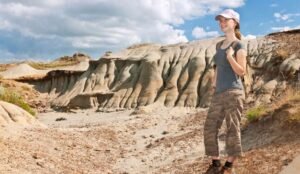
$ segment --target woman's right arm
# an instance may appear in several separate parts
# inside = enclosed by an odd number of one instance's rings
[[[217,74],[217,68],[216,68],[213,80],[213,82],[212,86],[215,88],[216,88],[216,84]]]

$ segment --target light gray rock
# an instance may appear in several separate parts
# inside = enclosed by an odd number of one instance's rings
[[[50,83],[43,81],[46,86],[40,89],[49,88],[43,91],[49,91],[53,97],[52,106],[57,107],[88,107],[111,108],[134,108],[151,104],[156,102],[169,107],[177,106],[194,107],[208,107],[210,103],[212,92],[212,82],[214,74],[213,65],[213,57],[216,51],[216,44],[224,38],[221,37],[216,38],[169,45],[147,44],[134,45],[118,52],[110,52],[104,55],[97,61],[90,61],[89,67],[84,73],[63,77],[53,76]],[[298,57],[291,57],[285,60],[277,59],[273,51],[283,44],[267,37],[260,37],[255,39],[247,40],[242,41],[246,48],[247,54],[247,74],[244,78],[244,86],[248,97],[247,102],[267,103],[271,101],[273,96],[279,95],[286,89],[286,85],[285,81],[289,80],[282,77],[282,74],[291,74],[296,73],[300,61]],[[110,96],[101,96],[93,97],[81,94],[91,93],[96,92],[109,92],[114,94]],[[36,83],[36,88],[39,89],[42,83]]]

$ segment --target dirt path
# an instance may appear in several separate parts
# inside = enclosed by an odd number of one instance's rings
[[[1,141],[0,173],[99,173],[96,171],[110,172],[117,158],[119,158],[119,152],[123,149],[118,142],[115,132],[114,132],[109,129],[100,127],[94,128],[74,128],[64,129],[56,128],[48,129],[32,128],[23,130],[21,135]]]
[[[199,156],[203,156],[203,150],[202,133],[203,119],[198,119],[196,124],[189,125],[190,120],[196,118],[194,114],[198,113],[200,118],[204,118],[205,110],[201,109],[175,108],[156,108],[155,106],[151,106],[137,111],[132,110],[110,113],[96,113],[93,111],[81,111],[78,113],[49,113],[40,115],[40,121],[56,129],[64,128],[65,129],[77,128],[78,129],[95,127],[99,129],[99,126],[108,128],[115,133],[119,144],[122,148],[118,149],[119,154],[112,155],[117,159],[112,168],[113,173],[146,173],[158,170],[169,164],[175,159],[182,157],[192,160]],[[63,118],[67,119],[63,121],[54,121],[57,119],[61,119]]]
[[[2,151],[0,158],[0,173],[102,173],[174,173],[202,173],[210,161],[204,157],[203,136],[203,126],[204,120],[207,110],[203,109],[175,108],[167,108],[153,105],[136,111],[131,110],[109,113],[95,112],[91,110],[79,111],[76,113],[62,113],[52,112],[39,115],[39,120],[49,127],[45,128],[10,128],[14,133],[9,136],[3,137],[0,143],[0,147]],[[278,173],[282,167],[290,163],[295,156],[300,153],[300,141],[294,141],[283,144],[275,144],[262,146],[258,148],[250,149],[245,153],[245,157],[241,159],[237,165],[237,171],[242,174],[253,173],[268,174]],[[223,141],[222,134],[225,128],[222,128],[220,140],[221,149],[224,149],[224,139]]]

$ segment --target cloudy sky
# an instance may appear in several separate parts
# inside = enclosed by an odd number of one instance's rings
[[[223,9],[232,8],[239,12],[241,16],[241,30],[243,34],[248,37],[253,37],[267,34],[271,32],[296,28],[300,28],[300,13],[298,0],[225,0],[113,0],[0,0],[0,61],[1,63],[27,59],[44,60],[52,60],[64,55],[71,55],[76,52],[82,52],[90,55],[93,59],[97,59],[106,51],[115,51],[127,47],[132,44],[147,42],[151,42],[167,44],[174,43],[191,41],[191,40],[215,37],[221,34],[217,24],[214,20],[214,16]]]

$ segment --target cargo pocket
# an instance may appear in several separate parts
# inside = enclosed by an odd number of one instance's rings
[[[240,91],[236,93],[235,97],[236,105],[239,111],[242,113],[242,112],[244,108],[245,96],[244,91]]]
[[[235,101],[235,108],[236,106],[241,113],[244,107],[245,98],[245,94],[243,90],[233,90],[229,93],[231,93],[233,101]]]

